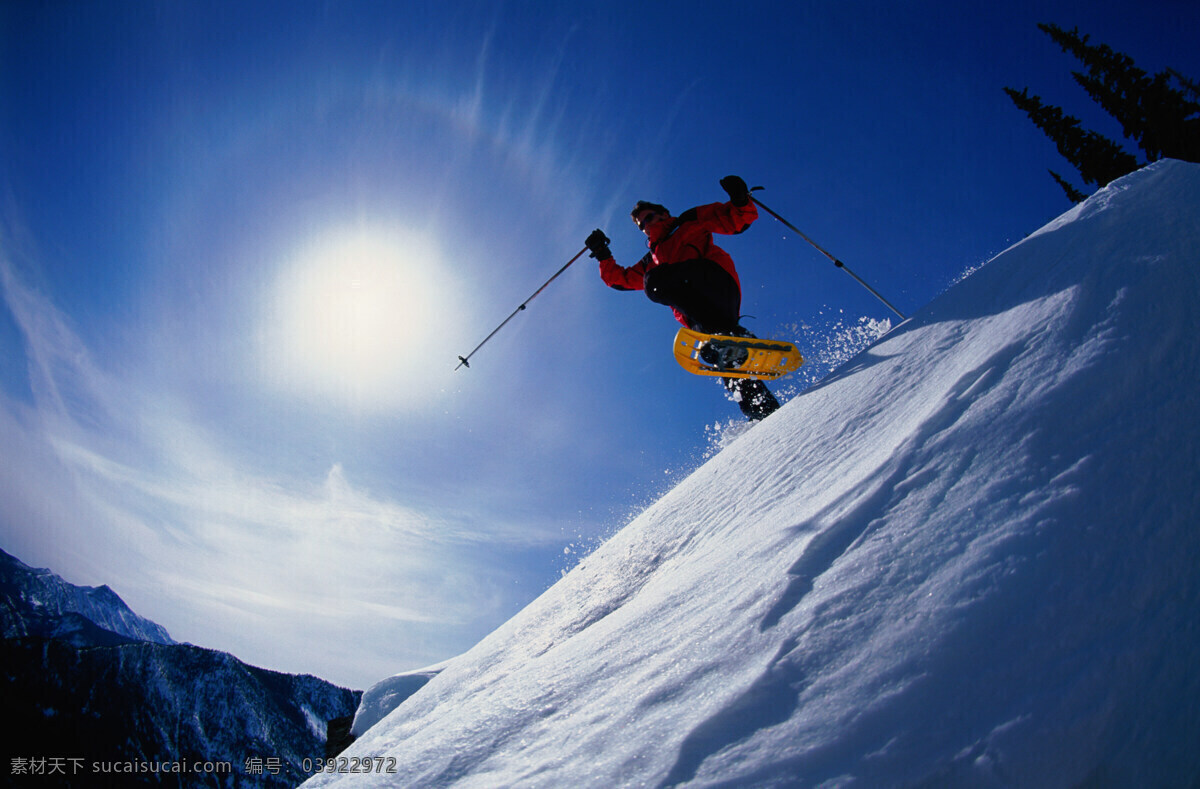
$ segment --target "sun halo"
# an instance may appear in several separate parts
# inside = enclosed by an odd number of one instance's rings
[[[335,398],[358,406],[387,407],[411,405],[420,392],[421,369],[428,358],[445,295],[437,273],[442,267],[440,250],[421,233],[356,229],[328,232],[303,247],[283,272],[276,287],[270,334],[274,337],[268,352],[274,361],[277,377],[303,393]]]

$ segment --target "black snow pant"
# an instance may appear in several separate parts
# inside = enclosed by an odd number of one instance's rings
[[[716,263],[706,259],[695,259],[656,267],[646,274],[644,284],[646,295],[652,301],[672,307],[683,313],[692,329],[710,334],[746,334],[740,326],[740,291],[734,278]],[[750,420],[763,419],[781,405],[761,380],[742,378],[726,378],[721,381],[733,395],[744,415]]]
[[[691,328],[710,334],[729,334],[737,329],[740,316],[740,293],[735,279],[717,263],[706,259],[695,259],[657,266],[645,275],[644,286],[647,297],[652,301],[677,309],[685,315]]]

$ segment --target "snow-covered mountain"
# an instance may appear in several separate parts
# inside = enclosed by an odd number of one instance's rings
[[[310,676],[295,676],[249,666],[226,653],[173,642],[162,627],[135,614],[109,587],[76,587],[47,570],[32,568],[0,551],[0,668],[0,694],[9,731],[4,739],[13,781],[46,779],[61,787],[136,785],[272,787],[292,787],[323,764],[330,723],[352,715],[361,695]],[[207,762],[228,765],[217,773],[179,775],[168,768]],[[130,766],[156,766],[164,772],[127,773]],[[58,766],[50,779],[46,763],[53,758]]]
[[[1113,184],[1002,254],[721,452],[587,558],[530,606],[435,676],[361,737],[344,756],[377,758],[366,773],[316,775],[307,786],[534,787],[703,786],[894,787],[1195,787],[1200,778],[1200,305],[1200,166],[1164,160]]]
[[[85,620],[102,629],[126,638],[160,644],[174,643],[163,627],[136,614],[107,586],[82,587],[68,583],[47,569],[32,568],[0,550],[0,637],[7,638],[30,635],[62,636],[54,629],[60,625],[71,627],[87,627],[81,620]]]

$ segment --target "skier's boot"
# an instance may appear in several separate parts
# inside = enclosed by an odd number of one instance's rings
[[[698,357],[704,362],[720,370],[733,370],[746,362],[749,357],[749,349],[733,346],[718,346],[708,342],[701,346]]]
[[[711,343],[705,343],[699,350],[699,358],[707,364],[722,370],[730,370],[735,369],[744,363],[749,357],[748,349],[732,346],[716,347]],[[732,328],[719,330],[709,329],[693,324],[690,328],[709,334],[748,338],[756,338],[748,330],[738,324]]]
[[[778,409],[781,405],[761,380],[748,378],[726,378],[722,381],[728,390],[735,393],[739,407],[748,420],[755,421],[763,419]]]

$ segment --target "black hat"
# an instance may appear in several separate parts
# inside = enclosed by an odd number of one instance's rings
[[[670,217],[670,211],[664,206],[646,201],[639,200],[632,210],[630,216],[635,217],[640,213],[647,210],[654,210]]]

